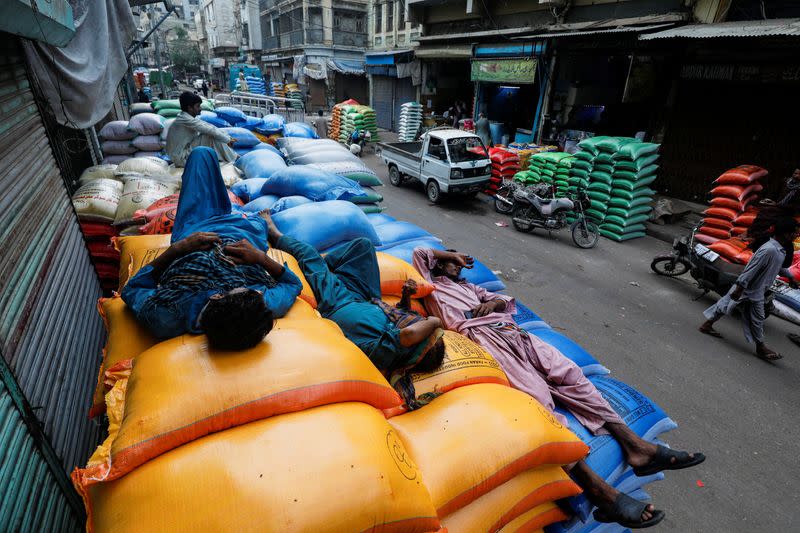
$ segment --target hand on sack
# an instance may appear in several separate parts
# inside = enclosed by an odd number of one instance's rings
[[[417,285],[416,281],[412,279],[407,279],[402,288],[402,294],[403,296],[407,295],[411,296],[417,293]]]
[[[245,239],[243,239],[235,243],[225,246],[223,250],[228,257],[237,264],[244,265],[253,265],[264,264],[266,253],[258,249]]]

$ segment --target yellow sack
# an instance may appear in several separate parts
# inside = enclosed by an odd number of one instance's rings
[[[553,503],[546,503],[536,507],[517,518],[504,527],[501,531],[503,533],[535,533],[542,532],[545,527],[551,524],[563,521],[568,519],[570,516]]]
[[[445,349],[445,355],[442,366],[430,373],[422,374],[411,374],[417,396],[429,393],[441,394],[462,386],[483,383],[495,383],[503,385],[509,384],[505,373],[489,353],[468,338],[456,332],[447,330],[444,335]]]
[[[81,482],[87,484],[116,479],[156,456],[208,434],[269,417],[337,402],[358,401],[386,410],[396,409],[403,401],[361,350],[345,338],[336,323],[320,318],[308,320],[278,320],[274,328],[260,344],[248,350],[225,352],[209,350],[205,335],[186,335],[166,341],[137,356],[127,387],[123,419],[118,435],[110,447],[111,455],[105,463],[83,470],[80,475]]]
[[[155,259],[168,248],[170,244],[171,234],[159,234],[153,235],[115,237],[114,241],[115,248],[120,252],[120,269],[119,280],[120,278],[119,290],[121,291],[131,277],[140,269],[151,262]]]
[[[105,324],[107,332],[107,340],[103,353],[103,360],[100,366],[97,383],[89,415],[91,419],[105,412],[104,396],[108,388],[106,382],[106,371],[125,361],[135,357],[159,342],[148,330],[137,321],[132,311],[129,310],[120,297],[113,298],[101,298],[98,302],[98,310]]]
[[[381,291],[382,295],[402,296],[402,286],[409,279],[415,280],[417,284],[417,292],[411,298],[420,299],[431,294],[434,289],[433,285],[426,281],[412,265],[400,259],[385,253],[376,252],[380,273]]]
[[[451,514],[526,470],[545,465],[565,465],[578,461],[587,455],[589,448],[564,426],[543,406],[531,396],[510,387],[494,384],[479,384],[455,389],[417,410],[389,419],[390,423],[400,436],[411,456],[422,472],[440,517]]]
[[[526,471],[443,519],[442,523],[449,531],[461,533],[481,533],[498,531],[514,519],[539,505],[580,494],[581,490],[559,466],[548,466]]]
[[[283,320],[304,320],[320,318],[319,314],[311,305],[301,298],[298,298],[283,318]]]
[[[257,531],[267,533],[303,532],[326,533],[352,532],[417,533],[437,531],[439,521],[420,474],[379,411],[362,403],[342,403],[279,416],[230,429],[196,440],[144,464],[121,479],[85,488],[78,484],[87,507],[87,531],[123,533],[161,532],[182,533]]]

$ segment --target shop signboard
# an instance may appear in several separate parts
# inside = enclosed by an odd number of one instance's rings
[[[209,66],[212,68],[221,68],[225,66],[225,58],[213,57],[209,59]]]
[[[514,83],[527,84],[534,83],[535,79],[537,60],[532,58],[522,58],[518,59],[474,59],[471,64],[471,80],[476,81],[502,83]]]

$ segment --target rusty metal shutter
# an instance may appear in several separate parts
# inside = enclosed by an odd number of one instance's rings
[[[416,89],[412,84],[412,79],[408,77],[406,78],[399,78],[394,80],[394,129],[398,129],[399,125],[400,113],[402,109],[402,104],[416,101]]]
[[[5,35],[0,44],[0,225],[0,242],[4,243],[0,261],[0,446],[0,485],[5,496],[0,500],[0,524],[31,524],[19,530],[58,531],[71,530],[82,523],[82,506],[67,477],[74,466],[83,465],[99,439],[99,427],[87,418],[105,332],[94,305],[101,292],[42,119],[28,77],[18,40]]]
[[[392,130],[393,126],[393,106],[394,99],[393,84],[394,78],[386,76],[372,75],[372,106],[375,111],[377,126],[383,129]]]

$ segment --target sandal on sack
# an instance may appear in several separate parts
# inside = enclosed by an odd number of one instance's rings
[[[701,463],[706,459],[703,453],[694,453],[692,457],[688,452],[673,450],[661,445],[657,445],[657,450],[651,461],[647,464],[642,466],[633,468],[634,474],[641,477],[655,474],[664,470],[677,470],[697,465]],[[671,458],[675,458],[674,463]]]
[[[664,512],[660,510],[655,510],[651,512],[652,516],[649,520],[642,520],[642,513],[645,512],[650,504],[639,501],[623,493],[619,493],[613,505],[601,507],[594,511],[593,515],[595,520],[602,523],[617,523],[624,527],[632,529],[638,529],[651,527],[662,521],[665,516]]]

